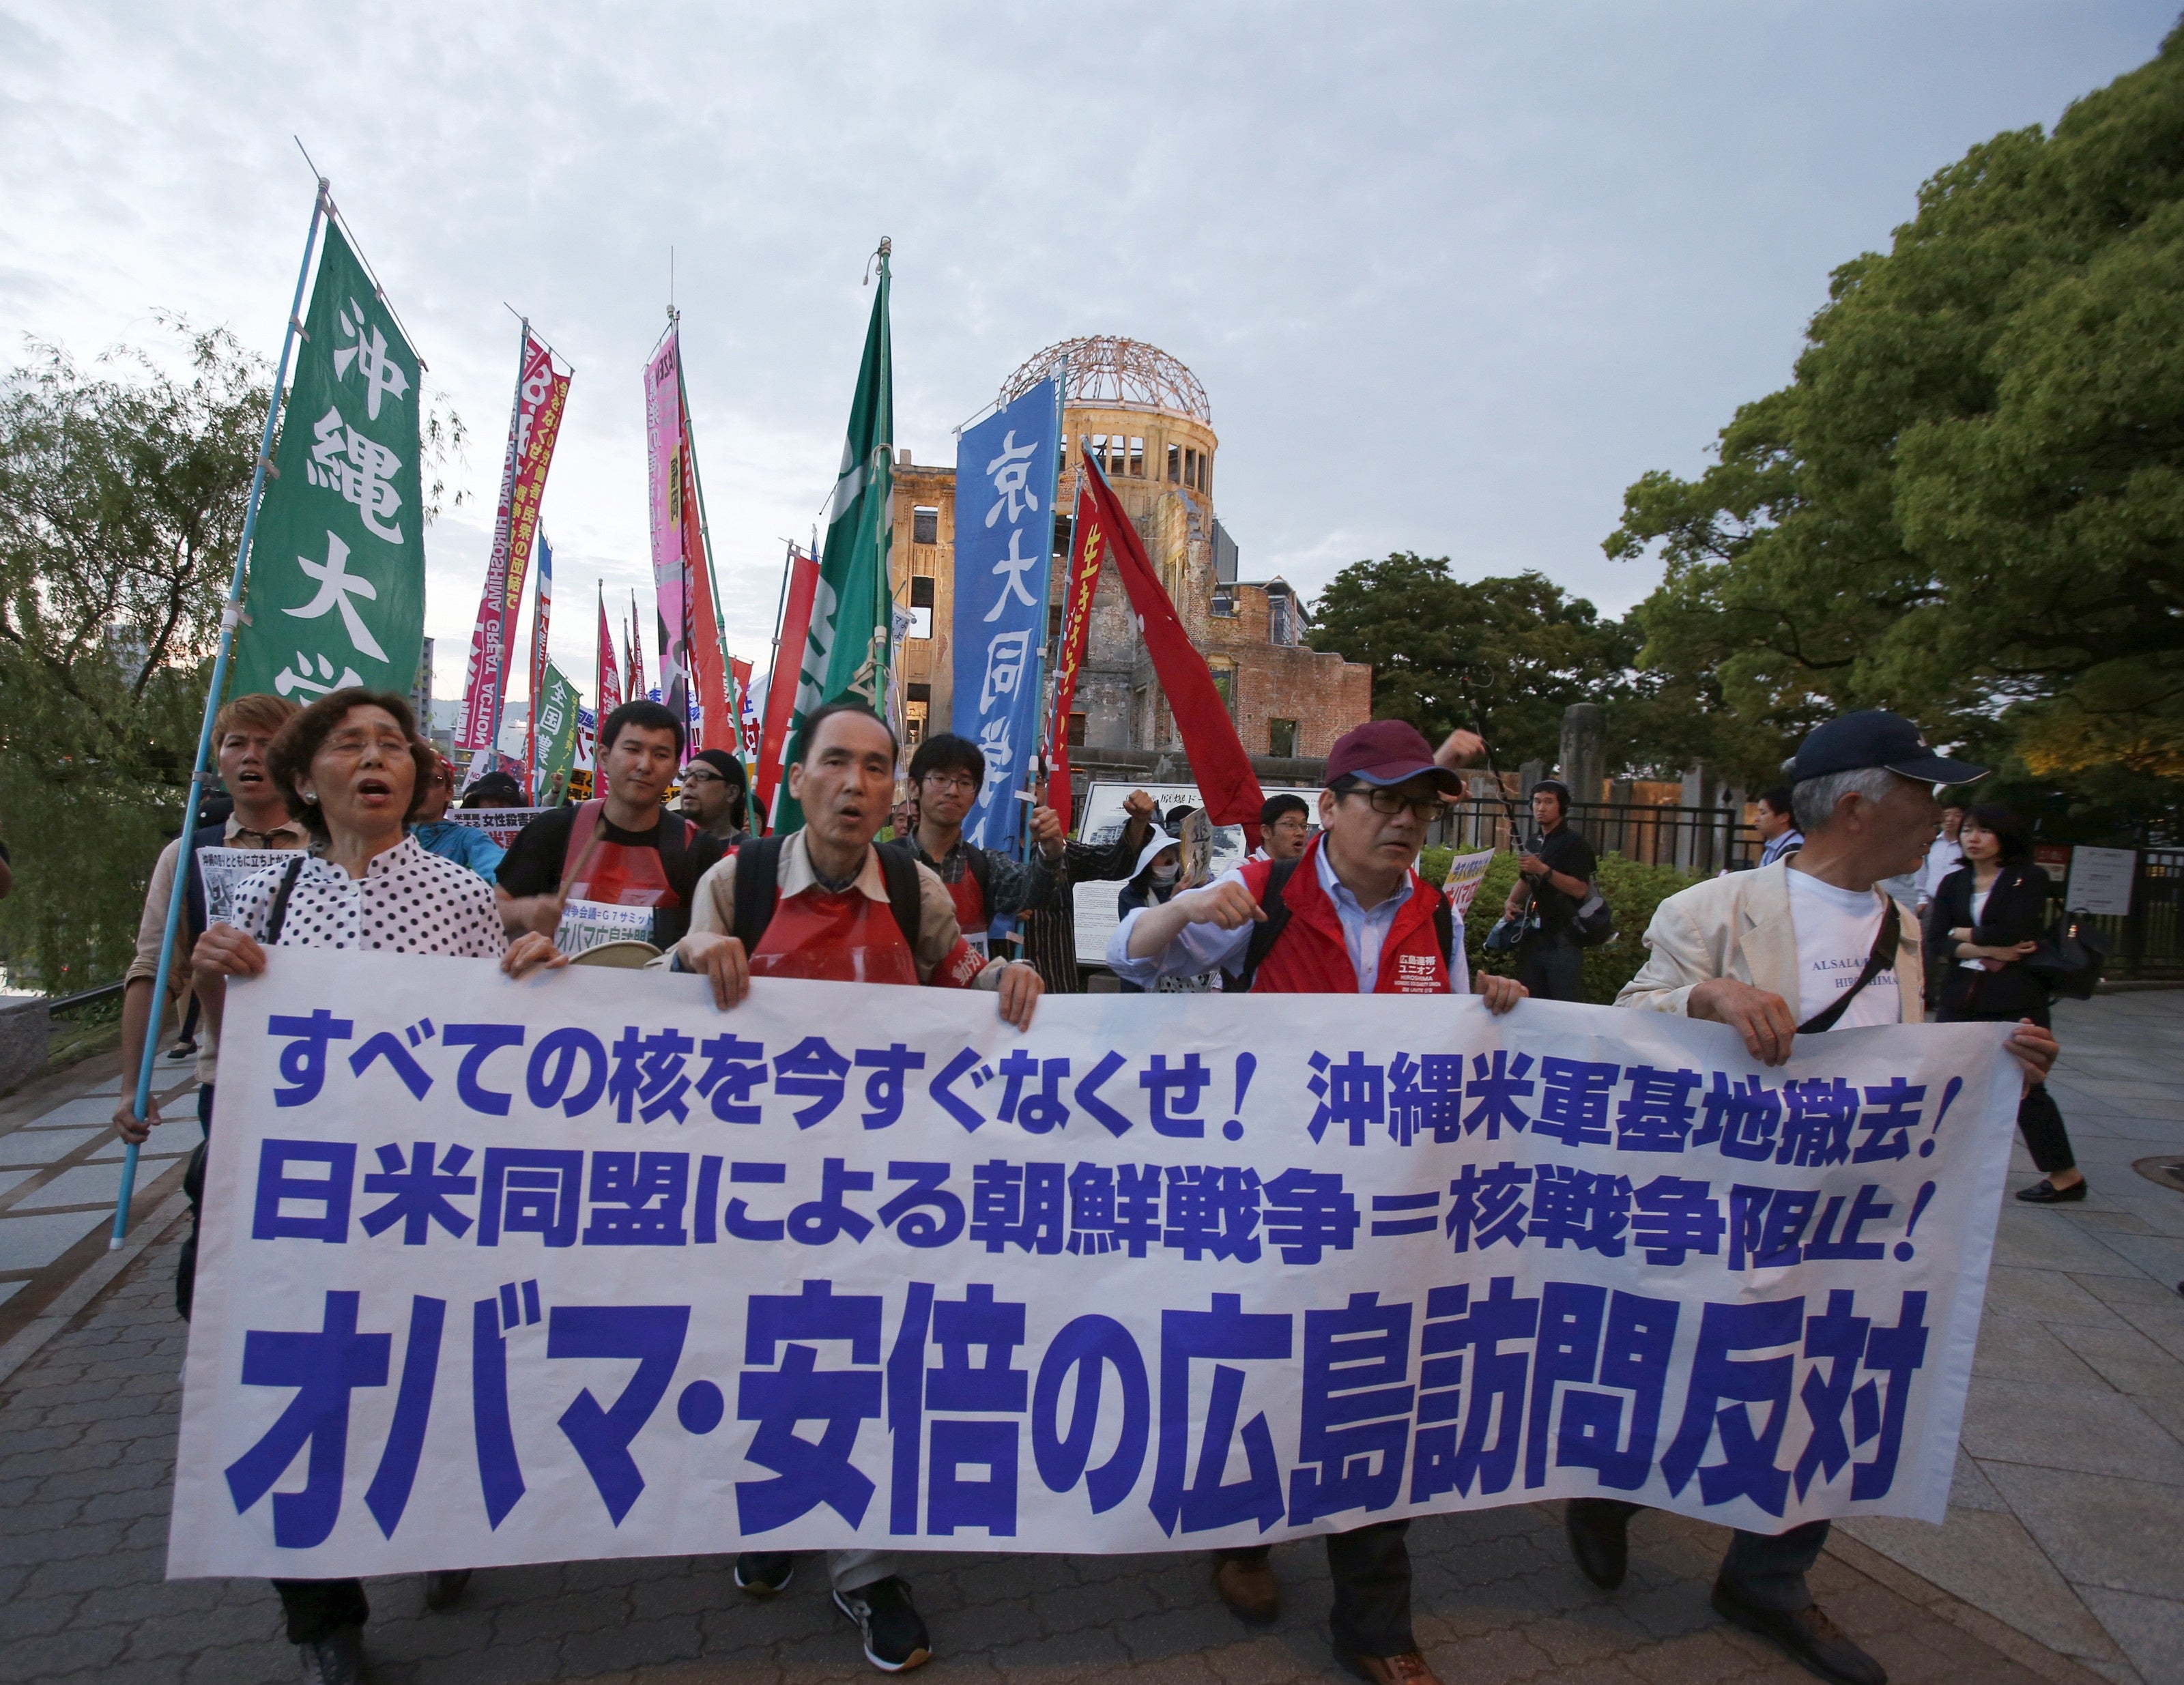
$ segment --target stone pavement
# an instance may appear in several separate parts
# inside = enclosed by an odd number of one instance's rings
[[[2055,1026],[2065,1050],[2052,1086],[2092,1191],[2086,1203],[2040,1210],[2005,1197],[1947,1526],[1863,1519],[1841,1528],[1936,1584],[2111,1678],[2184,1681],[2184,1197],[2134,1174],[2132,1162],[2151,1157],[2184,1161],[2184,991],[2148,991],[2059,1005]],[[2037,1178],[2020,1143],[2011,1189]]]

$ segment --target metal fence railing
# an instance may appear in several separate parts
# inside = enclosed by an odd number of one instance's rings
[[[1573,804],[1568,820],[1602,854],[1613,853],[1635,862],[1671,866],[1692,876],[1709,876],[1722,870],[1755,865],[1763,845],[1756,831],[1733,809],[1603,802]],[[1436,826],[1433,841],[1461,851],[1510,848],[1535,834],[1526,805],[1468,796],[1451,804]]]
[[[2184,849],[2143,849],[2139,852],[2129,915],[2096,916],[2092,921],[2114,949],[2105,975],[2117,980],[2150,980],[2184,976]]]

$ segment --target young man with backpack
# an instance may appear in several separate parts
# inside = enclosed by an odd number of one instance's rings
[[[1057,879],[1053,867],[1063,859],[1064,838],[1058,815],[1049,807],[1038,807],[1029,817],[1034,848],[1029,863],[963,840],[963,824],[982,794],[986,770],[984,754],[975,742],[956,733],[940,733],[925,739],[912,756],[907,776],[916,805],[916,821],[908,839],[918,862],[936,874],[952,893],[964,938],[983,955],[989,926],[995,920],[1052,908],[1057,902]]]
[[[1111,940],[1107,962],[1123,980],[1148,988],[1162,978],[1219,968],[1236,978],[1231,987],[1261,993],[1468,993],[1472,987],[1460,931],[1444,898],[1414,870],[1430,821],[1460,781],[1407,722],[1382,720],[1347,732],[1332,748],[1318,804],[1322,827],[1298,859],[1245,861],[1202,888],[1130,914]],[[1343,1666],[1374,1685],[1436,1685],[1411,1629],[1407,1521],[1378,1521],[1326,1538],[1334,1592],[1332,1636]],[[1262,1546],[1217,1551],[1213,1576],[1217,1592],[1240,1618],[1264,1624],[1279,1615],[1279,1590]],[[1487,975],[1478,981],[1487,1007],[1504,1013],[1526,995],[1513,980]],[[1465,733],[1456,759],[1468,759],[1485,746]]]
[[[1027,963],[989,965],[963,940],[950,889],[904,846],[872,841],[889,818],[898,747],[891,728],[861,701],[838,699],[812,714],[788,776],[789,793],[802,807],[806,824],[790,834],[749,841],[706,873],[693,900],[690,931],[662,965],[708,976],[717,1006],[729,1010],[747,997],[755,977],[783,976],[994,991],[1003,1019],[1026,1029],[1043,989],[1039,973]],[[930,1659],[930,1638],[891,1552],[854,1549],[828,1553],[833,1602],[860,1629],[867,1660],[883,1671],[906,1671]],[[738,1557],[735,1582],[752,1596],[770,1596],[787,1586],[794,1569],[790,1552],[756,1550]]]

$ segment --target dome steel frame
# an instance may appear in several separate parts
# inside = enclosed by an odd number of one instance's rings
[[[1089,335],[1050,345],[1022,364],[1001,386],[999,400],[1004,405],[1055,375],[1067,359],[1065,404],[1167,411],[1191,417],[1211,426],[1212,419],[1206,391],[1195,375],[1177,359],[1150,344],[1117,336]]]

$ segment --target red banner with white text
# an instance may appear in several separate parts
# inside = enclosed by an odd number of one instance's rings
[[[1102,528],[1081,486],[1076,501],[1072,543],[1061,648],[1055,669],[1053,699],[1050,711],[1046,803],[1056,812],[1065,832],[1072,825],[1068,724],[1076,687],[1086,650],[1092,606],[1107,544]]]

